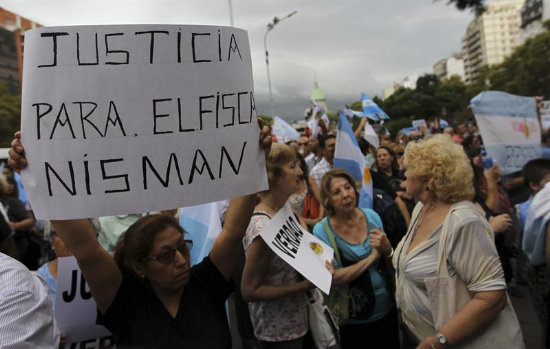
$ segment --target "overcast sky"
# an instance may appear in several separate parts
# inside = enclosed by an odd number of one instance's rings
[[[359,99],[361,92],[381,96],[382,89],[402,80],[407,75],[431,72],[433,64],[438,60],[461,50],[461,38],[474,14],[468,11],[462,13],[444,0],[434,2],[429,0],[232,0],[235,26],[248,30],[251,47],[257,108],[259,113],[269,114],[267,75],[263,42],[267,24],[276,16],[280,18],[295,10],[297,14],[281,22],[269,34],[267,42],[269,51],[275,113],[287,119],[302,118],[304,110],[308,105],[315,74],[320,87],[327,99],[329,108],[336,110]],[[225,0],[0,0],[1,7],[47,26],[97,24],[193,24],[230,25],[229,2]]]

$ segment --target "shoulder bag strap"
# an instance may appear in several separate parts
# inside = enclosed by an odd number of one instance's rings
[[[452,213],[455,211],[462,209],[468,209],[468,206],[458,206],[456,207],[451,207],[449,211],[446,216],[441,232],[439,240],[439,246],[437,259],[438,263],[436,271],[436,276],[441,277],[448,277],[447,259],[445,253],[447,237],[448,237],[448,227]]]
[[[320,221],[329,239],[331,247],[335,250],[334,251],[336,259],[340,265],[340,267],[344,267],[343,266],[340,256],[339,250],[335,240],[333,231],[332,230],[325,220],[326,219],[323,219]],[[328,221],[328,216],[327,219]]]

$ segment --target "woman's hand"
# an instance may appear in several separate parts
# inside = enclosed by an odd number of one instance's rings
[[[20,170],[26,168],[28,165],[25,155],[24,149],[20,141],[21,135],[21,131],[17,131],[14,135],[14,138],[11,143],[11,147],[8,152],[9,156],[8,161],[8,165],[19,174]]]
[[[488,181],[497,182],[500,177],[501,173],[500,174],[500,169],[498,165],[499,164],[494,163],[494,165],[489,169],[484,170],[484,175],[485,177]]]
[[[258,123],[260,130],[260,136],[259,140],[260,144],[260,148],[264,150],[266,160],[267,160],[271,147],[272,142],[272,138],[268,127],[264,125],[264,121],[260,118],[257,118]]]
[[[489,222],[495,234],[503,233],[511,227],[513,222],[509,214],[503,214],[496,216],[492,216],[489,218]]]
[[[415,348],[418,349],[444,349],[444,347],[438,341],[436,336],[431,336],[426,338]]]
[[[378,228],[370,231],[370,244],[372,248],[378,250],[382,255],[387,256],[391,255],[392,247],[385,233]]]

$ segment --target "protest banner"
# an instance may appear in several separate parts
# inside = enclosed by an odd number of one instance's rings
[[[541,154],[540,144],[541,136],[539,123],[537,119],[535,98],[518,96],[496,91],[487,91],[479,94],[470,101],[482,138],[483,142],[489,156],[496,160],[503,176],[521,170],[524,164],[531,159],[539,158]]]
[[[300,225],[299,219],[294,213],[287,203],[266,225],[260,234],[270,249],[302,275],[309,280],[326,294],[329,293],[332,280],[332,276],[326,267],[325,262],[333,259],[334,250],[322,241],[311,234]]]
[[[550,130],[550,101],[543,101],[540,110],[541,125],[543,132],[546,131]]]
[[[110,332],[103,326],[96,324],[97,310],[97,306],[84,279],[76,261],[75,257],[61,257],[58,263],[58,276],[56,296],[55,318],[61,334],[65,334],[66,338],[64,346],[65,349],[73,348],[77,349],[82,348],[115,348],[114,340]]]
[[[229,27],[165,25],[124,25],[120,26],[84,26],[37,28],[26,32],[22,108],[22,140],[30,166],[22,172],[22,178],[37,218],[62,219],[155,211],[210,202],[264,190],[268,187],[264,156],[258,145],[259,130],[257,125],[249,44],[246,30]]]

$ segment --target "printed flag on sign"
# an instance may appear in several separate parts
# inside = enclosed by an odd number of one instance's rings
[[[537,118],[536,101],[534,97],[523,97],[496,91],[487,91],[479,94],[471,100],[471,105],[487,152],[498,164],[503,175],[520,171],[525,163],[532,159],[539,158],[541,154],[540,140],[541,136],[540,126]]]
[[[349,123],[345,115],[342,111],[339,116],[339,120],[334,161],[334,168],[340,168],[349,172],[361,185],[359,203],[359,207],[372,208],[373,200],[373,186],[370,171]]]

